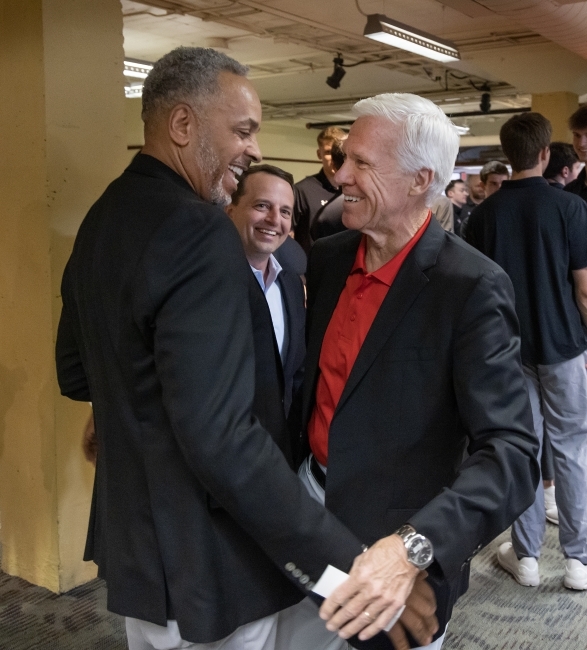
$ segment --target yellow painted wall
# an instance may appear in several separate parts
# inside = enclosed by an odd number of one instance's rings
[[[532,94],[532,110],[540,113],[550,120],[553,128],[552,141],[572,142],[572,135],[568,127],[567,122],[570,115],[576,111],[579,105],[577,94],[569,92],[556,92],[552,93]]]
[[[81,432],[90,407],[76,403],[59,396],[54,367],[54,344],[60,309],[60,279],[78,227],[87,210],[108,183],[119,174],[125,163],[122,14],[117,0],[0,0],[0,256],[0,486],[2,569],[55,591],[64,591],[95,576],[95,567],[81,561],[87,525],[93,472],[80,453]]]

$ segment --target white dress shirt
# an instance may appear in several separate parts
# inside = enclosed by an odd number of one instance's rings
[[[263,291],[270,310],[274,331],[277,342],[280,355],[281,355],[285,336],[285,330],[284,307],[280,288],[276,280],[282,268],[273,255],[270,255],[268,262],[268,269],[267,280],[265,281],[263,276],[263,272],[250,266],[257,280]]]

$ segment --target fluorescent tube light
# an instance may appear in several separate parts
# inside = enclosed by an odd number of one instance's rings
[[[150,71],[154,67],[150,64],[147,64],[126,60],[124,62],[124,76],[136,78],[145,79]]]
[[[384,15],[378,14],[370,14],[364,32],[364,36],[391,46],[398,48],[442,62],[447,62],[460,60],[460,55],[454,43],[436,37],[432,35],[391,19]]]
[[[142,97],[143,84],[133,84],[130,86],[125,86],[125,98],[138,98]]]

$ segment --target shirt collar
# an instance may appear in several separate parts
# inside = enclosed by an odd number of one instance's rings
[[[279,274],[283,269],[273,254],[271,254],[268,261],[268,269],[267,280],[265,283],[263,271],[256,269],[251,266],[251,268],[259,284],[265,293],[276,280]]]

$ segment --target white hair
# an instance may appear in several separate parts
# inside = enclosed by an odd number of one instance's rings
[[[386,93],[362,100],[354,105],[353,112],[356,117],[367,116],[380,116],[401,127],[400,141],[394,154],[403,171],[407,173],[414,173],[421,169],[428,169],[434,171],[434,178],[425,196],[427,206],[431,205],[442,192],[450,180],[459,148],[459,135],[456,127],[438,106],[429,100],[414,94],[400,93]]]

